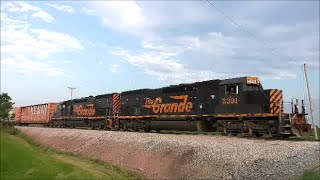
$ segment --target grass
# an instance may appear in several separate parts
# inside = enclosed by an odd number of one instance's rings
[[[315,141],[320,141],[320,128],[317,127],[318,140],[315,139],[315,136],[314,131],[312,128],[310,133],[306,133],[301,137],[290,137],[290,139],[295,140],[300,140]]]
[[[304,171],[303,175],[298,179],[303,180],[319,180],[320,178],[320,167],[317,168],[312,170],[308,170]]]
[[[99,160],[95,160],[84,158],[78,155],[55,150],[50,148],[44,147],[36,143],[31,139],[14,128],[1,128],[1,179],[141,179],[142,177],[135,173],[123,170],[117,167]]]

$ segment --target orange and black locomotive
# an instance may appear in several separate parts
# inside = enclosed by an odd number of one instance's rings
[[[259,136],[266,134],[288,137],[294,134],[299,134],[310,129],[310,125],[306,122],[304,107],[302,102],[302,111],[299,112],[297,103],[292,102],[292,112],[286,114],[283,110],[283,91],[276,89],[263,89],[258,77],[240,77],[231,79],[219,80],[212,80],[186,84],[175,85],[154,89],[142,89],[101,95],[65,101],[60,103],[50,103],[51,109],[44,112],[51,113],[42,121],[32,121],[31,114],[37,113],[37,109],[30,105],[28,110],[24,110],[25,114],[16,115],[16,123],[23,124],[41,123],[53,127],[77,127],[82,126],[94,128],[100,128],[118,130],[132,130],[137,131],[142,130],[146,131],[175,130],[202,131],[219,131],[226,134],[247,134]],[[28,109],[28,107],[17,108],[17,113],[21,113],[23,109]]]

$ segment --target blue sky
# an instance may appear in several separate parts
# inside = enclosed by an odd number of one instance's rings
[[[264,87],[283,89],[287,100],[293,97],[302,98],[306,91],[302,75],[302,63],[308,63],[309,76],[316,108],[319,112],[319,1],[212,1],[216,6],[256,36],[258,40],[252,38],[204,1],[73,1],[67,2],[41,1],[1,1],[1,91],[10,93],[17,106],[69,99],[70,93],[66,86],[76,86],[75,97],[80,97],[143,88],[154,88],[173,84],[239,76],[259,76]],[[265,46],[263,42],[276,49],[280,54]]]

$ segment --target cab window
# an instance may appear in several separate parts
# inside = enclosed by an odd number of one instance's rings
[[[227,85],[225,89],[225,94],[227,95],[238,94],[238,85]]]

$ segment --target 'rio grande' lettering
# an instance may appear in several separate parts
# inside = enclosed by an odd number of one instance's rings
[[[83,108],[83,106],[81,105],[74,105],[74,110],[72,110],[78,114],[76,115],[83,116],[94,116],[95,113],[94,104],[86,104],[86,107],[88,108]]]
[[[192,102],[188,102],[188,95],[182,95],[178,96],[170,96],[170,98],[177,100],[182,100],[182,102],[178,103],[164,103],[162,102],[162,98],[159,97],[154,100],[153,100],[149,98],[145,98],[145,103],[144,107],[152,109],[154,113],[163,113],[182,112],[190,112],[193,106]]]

